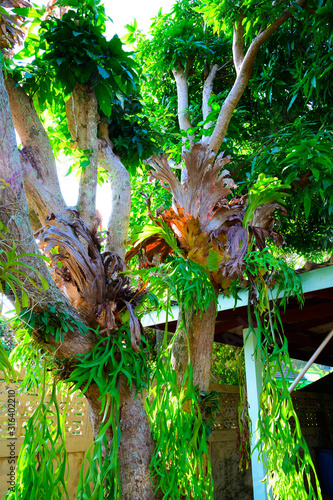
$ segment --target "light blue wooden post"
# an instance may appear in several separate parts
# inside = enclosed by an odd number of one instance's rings
[[[260,357],[254,355],[256,344],[256,338],[253,332],[248,333],[248,329],[243,329],[244,345],[245,364],[246,376],[246,383],[249,406],[249,414],[252,424],[251,451],[252,451],[257,440],[257,426],[258,420],[260,395],[262,387],[262,363]],[[253,490],[254,500],[267,500],[266,483],[261,482],[266,474],[266,469],[263,463],[258,462],[258,452],[256,449],[252,454],[251,459],[253,486]]]

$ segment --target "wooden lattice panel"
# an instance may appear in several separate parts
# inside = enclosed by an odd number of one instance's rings
[[[87,432],[88,422],[88,406],[85,399],[83,395],[74,394],[71,399],[67,409],[65,425],[66,435],[68,438],[82,436],[86,436]],[[65,407],[66,401],[61,403],[62,407]]]
[[[215,430],[229,430],[237,428],[237,419],[239,400],[239,391],[237,386],[230,386],[214,384],[210,386],[210,390],[218,391],[219,397],[219,401],[220,405],[218,413],[216,419]]]
[[[292,397],[294,408],[298,417],[300,424],[302,428],[309,427],[319,427],[318,418],[318,414],[321,410],[321,404],[319,395],[311,393],[302,392],[295,392]]]
[[[300,392],[295,391],[292,396],[295,409],[302,428],[320,428],[320,418],[319,414],[324,412],[328,425],[333,425],[333,399],[331,395],[318,394],[314,393]],[[220,407],[216,419],[215,430],[231,430],[237,428],[239,397],[239,390],[237,386],[229,386],[216,384],[212,384],[209,388],[219,394]]]
[[[0,374],[0,452],[7,439],[16,439],[20,444],[24,437],[24,427],[40,402],[40,397],[35,391],[30,391],[23,393],[19,393],[20,383],[6,383]],[[91,430],[88,417],[88,405],[83,395],[76,393],[69,396],[65,422],[66,440],[72,449],[80,442],[76,438],[83,438],[91,440]],[[57,399],[59,405],[60,413],[64,412],[67,402],[67,396],[62,394],[58,394]],[[8,413],[12,412],[12,416],[15,422],[10,424]],[[8,425],[14,425],[10,430],[15,429],[14,435],[9,433]],[[50,396],[46,396],[46,402],[50,400]],[[15,401],[15,412],[13,413],[13,404]],[[83,443],[82,449],[86,449],[86,444]],[[53,404],[50,409],[55,413]],[[51,420],[55,420],[55,416],[50,416]]]
[[[20,394],[19,389],[20,383],[5,383],[3,376],[0,371],[0,498],[3,498],[7,491],[8,487],[7,481],[8,467],[8,443],[15,440],[15,449],[16,461],[22,445],[24,437],[24,427],[39,403],[40,399],[38,395],[32,391]],[[81,465],[83,461],[85,453],[92,443],[93,439],[91,427],[88,420],[88,405],[83,395],[77,393],[70,396],[68,404],[65,423],[66,435],[66,447],[68,455],[69,467],[70,474],[68,484],[68,489],[70,500],[76,499],[76,491]],[[13,414],[15,432],[14,436],[9,434],[8,429],[9,418],[8,415],[9,405],[11,404],[10,395],[15,393],[15,411]],[[61,413],[63,413],[67,400],[66,396],[59,394],[58,401]]]

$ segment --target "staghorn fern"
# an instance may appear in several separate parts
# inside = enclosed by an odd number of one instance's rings
[[[26,0],[0,0],[0,50],[6,55],[10,55],[14,46],[23,42],[24,34],[24,30],[22,26],[24,19],[23,17],[11,11],[11,9],[16,9],[24,7],[32,7],[31,3]]]
[[[100,219],[96,218],[94,226],[91,230],[79,216],[78,211],[70,210],[74,217],[72,222],[53,213],[48,219],[48,224],[36,232],[35,236],[39,241],[39,247],[51,260],[51,274],[58,287],[87,322],[92,329],[100,328],[99,333],[106,337],[118,330],[122,323],[128,321],[130,325],[132,346],[134,350],[139,351],[139,345],[141,341],[141,325],[135,313],[135,308],[139,303],[145,291],[133,288],[130,284],[130,278],[123,274],[126,269],[124,261],[114,252],[101,252],[101,239],[97,232]],[[54,225],[51,221],[56,221],[58,225]]]
[[[226,169],[221,172],[225,164],[230,161],[230,157],[223,158],[223,154],[219,155],[214,162],[215,153],[205,143],[197,142],[190,151],[185,151],[183,155],[187,172],[187,178],[182,184],[174,175],[164,155],[153,156],[146,162],[152,167],[151,178],[160,180],[163,186],[173,193],[173,206],[154,217],[149,207],[149,215],[155,225],[145,226],[142,233],[126,256],[126,263],[137,253],[145,253],[140,264],[145,267],[156,265],[156,259],[162,262],[169,253],[177,253],[203,266],[209,271],[212,284],[220,290],[227,290],[235,276],[241,277],[245,266],[244,257],[248,249],[255,245],[260,249],[265,247],[265,238],[272,239],[276,245],[281,246],[284,238],[273,228],[277,220],[270,214],[277,209],[284,209],[280,204],[287,194],[280,190],[290,187],[282,184],[278,179],[261,176],[248,195],[232,197],[232,190],[237,187]],[[170,236],[170,230],[173,234],[173,241]]]

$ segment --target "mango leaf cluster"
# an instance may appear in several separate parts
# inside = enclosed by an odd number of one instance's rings
[[[325,2],[325,6],[316,9],[316,15],[311,15],[307,12],[297,12],[297,20],[293,17],[283,25],[273,38],[268,40],[258,55],[254,80],[253,92],[260,98],[279,107],[280,115],[276,117],[279,122],[284,118],[287,113],[308,114],[314,115],[316,111],[321,116],[317,116],[323,123],[332,106],[323,113],[319,111],[324,105],[332,102],[333,92],[330,83],[332,79],[333,65],[331,55],[333,38],[332,37],[332,4],[330,0]],[[329,9],[331,19],[327,18]],[[328,126],[332,121],[328,120]]]
[[[272,133],[263,139],[261,150],[243,160],[243,164],[240,168],[240,173],[248,178],[239,186],[242,191],[256,178],[259,172],[268,175],[279,176],[284,183],[291,185],[292,196],[287,200],[286,206],[289,216],[289,221],[281,220],[282,228],[288,247],[295,249],[309,255],[310,250],[309,241],[311,241],[311,252],[333,248],[333,235],[330,221],[333,210],[333,183],[332,179],[333,169],[332,159],[333,149],[333,138],[332,131],[313,117],[311,121],[303,117],[299,117],[293,122],[284,126],[276,132]]]
[[[47,61],[54,72],[56,78],[60,82],[65,94],[69,94],[76,84],[94,88],[100,108],[108,117],[111,113],[111,105],[115,96],[127,95],[135,90],[136,75],[134,69],[135,63],[128,52],[124,52],[120,38],[116,34],[109,42],[101,33],[99,27],[96,27],[88,15],[82,18],[75,11],[69,10],[61,19],[51,18],[41,23],[41,27],[46,46],[46,50],[42,57]]]
[[[201,15],[194,12],[191,7],[197,5],[197,0],[186,0],[175,4],[172,8],[170,13],[164,15],[160,12],[151,25],[150,31],[154,38],[149,45],[154,53],[159,52],[159,61],[161,65],[168,65],[171,69],[179,63],[185,66],[189,57],[193,57],[199,54],[205,57],[209,56],[211,52],[205,36],[205,31],[201,21]]]
[[[234,24],[238,22],[240,14],[242,15],[242,22],[244,29],[245,41],[249,42],[262,30],[273,22],[289,5],[284,2],[276,2],[272,5],[271,0],[264,0],[259,3],[254,0],[228,0],[221,2],[218,0],[201,0],[200,7],[196,9],[203,14],[206,22],[212,25],[217,32],[224,31],[231,34],[233,29]]]
[[[152,127],[152,123],[144,112],[137,83],[136,64],[131,52],[125,51],[117,34],[109,42],[104,35],[107,18],[104,12],[104,7],[94,0],[84,4],[74,1],[69,2],[59,1],[54,5],[68,9],[59,19],[44,9],[18,9],[29,18],[27,22],[28,32],[23,49],[7,65],[7,70],[33,100],[36,111],[40,115],[56,155],[62,153],[75,158],[70,171],[84,168],[86,159],[82,153],[76,150],[67,127],[66,114],[64,102],[76,84],[95,91],[101,113],[109,124],[109,135],[115,147],[116,154],[120,155],[124,164],[129,168],[138,165],[139,161],[158,149],[157,144],[161,136],[157,126]],[[99,180],[103,181],[102,173]]]
[[[149,119],[144,109],[144,105],[138,93],[119,98],[115,97],[112,107],[111,115],[108,120],[109,124],[108,128],[110,136],[114,145],[114,153],[121,155],[122,161],[131,174],[135,175],[136,167],[142,160],[146,158],[153,152],[158,152],[160,149],[160,145],[163,139],[163,135],[159,129]]]

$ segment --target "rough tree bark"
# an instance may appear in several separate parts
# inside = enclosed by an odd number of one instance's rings
[[[107,250],[114,251],[124,259],[130,216],[131,200],[130,177],[128,172],[119,159],[114,153],[112,149],[112,145],[105,139],[99,139],[98,161],[100,166],[109,172],[112,192],[112,204],[110,217],[108,223],[108,233],[106,247]]]
[[[22,172],[22,159],[16,144],[16,140],[13,123],[8,100],[8,95],[5,88],[2,71],[0,71],[0,154],[1,176],[10,185],[0,190],[1,221],[8,227],[10,233],[4,233],[4,238],[1,239],[1,249],[12,251],[14,239],[16,252],[20,254],[28,252],[39,253],[30,224],[29,212],[24,187]],[[29,281],[22,283],[29,292],[30,306],[37,313],[44,310],[49,306],[54,306],[58,309],[67,311],[73,318],[80,319],[76,310],[72,308],[53,281],[45,263],[42,259],[29,257],[23,260],[30,264],[47,280],[49,287],[47,291],[32,288]],[[84,336],[77,332],[68,332],[63,343],[57,343],[51,336],[46,347],[50,350],[57,350],[57,356],[67,359],[78,354],[85,354],[90,351],[96,342],[96,337],[90,331]],[[27,273],[38,282],[38,277],[35,272],[24,269]]]
[[[45,219],[52,212],[62,215],[66,209],[66,205],[61,192],[56,169],[56,165],[52,148],[46,133],[37,114],[33,105],[32,99],[28,97],[21,87],[17,85],[14,79],[10,77],[5,81],[9,99],[11,113],[15,129],[20,137],[23,148],[20,151],[20,158],[18,165],[16,174],[23,171],[24,182],[31,220],[34,231],[45,224]]]
[[[98,146],[97,131],[99,119],[95,91],[86,86],[82,87],[76,84],[70,97],[72,116],[68,114],[68,106],[66,110],[70,125],[75,128],[77,146],[79,150],[87,150],[90,164],[83,169],[80,176],[79,193],[77,205],[81,218],[91,227],[95,217],[96,197],[98,162]],[[71,134],[73,138],[73,128]]]
[[[146,414],[140,397],[135,398],[135,387],[129,388],[127,382],[123,376],[120,376],[120,404],[119,421],[121,433],[121,441],[119,447],[118,454],[121,465],[120,475],[121,479],[122,497],[123,500],[152,500],[156,498],[154,494],[154,488],[150,479],[149,468],[152,455],[154,448],[154,444],[151,438],[150,429]],[[91,385],[86,393],[86,396],[89,403],[89,414],[94,436],[98,434],[99,429],[101,422],[99,393],[96,386]],[[108,443],[112,438],[111,428],[107,434]]]
[[[52,212],[62,213],[66,208],[59,187],[53,153],[45,132],[36,114],[31,101],[12,80],[7,81],[11,107],[10,111],[8,95],[4,83],[2,71],[0,66],[0,155],[1,175],[10,185],[0,191],[1,220],[11,230],[1,242],[2,248],[11,250],[14,238],[17,253],[30,252],[39,253],[32,230],[28,206],[35,213],[39,226],[44,224],[44,218]],[[120,398],[123,442],[120,448],[119,455],[123,485],[123,498],[127,500],[139,499],[146,500],[154,499],[154,488],[151,483],[149,469],[150,461],[154,446],[147,417],[141,398],[135,398],[135,390],[130,389],[123,380]],[[37,314],[53,304],[57,310],[64,310],[74,318],[81,319],[76,310],[72,308],[53,281],[44,261],[38,258],[29,258],[29,262],[47,279],[49,286],[48,291],[29,290],[30,306]],[[69,331],[65,336],[64,341],[60,343],[51,338],[43,345],[52,352],[56,351],[57,358],[68,359],[76,355],[89,353],[97,341],[96,336],[90,331],[83,336],[78,332]],[[91,419],[96,434],[96,424],[99,420],[98,392],[94,386],[89,395]],[[92,129],[96,131],[96,140],[88,139],[94,148],[94,158],[98,156],[97,137],[97,124],[94,113],[91,109],[85,113],[86,119],[93,118]],[[17,148],[11,111],[24,148],[29,152],[21,154]],[[119,239],[119,252],[124,253],[125,237]],[[42,201],[35,202],[36,189],[42,191]],[[95,214],[95,208],[91,197],[85,205],[93,208],[93,217]],[[81,95],[85,107],[91,104],[91,94],[87,100]],[[22,172],[23,168],[26,182],[27,199],[25,193]],[[87,134],[91,133],[88,122],[83,128]],[[128,222],[125,216],[125,227]],[[131,204],[127,204],[128,212]],[[115,169],[111,164],[110,169]]]
[[[190,359],[193,369],[193,386],[198,385],[199,389],[208,393],[209,388],[211,364],[215,327],[216,314],[217,308],[213,300],[207,310],[200,314],[194,305],[190,310],[184,311],[184,316],[186,328],[181,328],[174,342],[172,350],[172,365],[176,372],[179,383],[182,381],[188,362],[188,342],[190,349]]]

